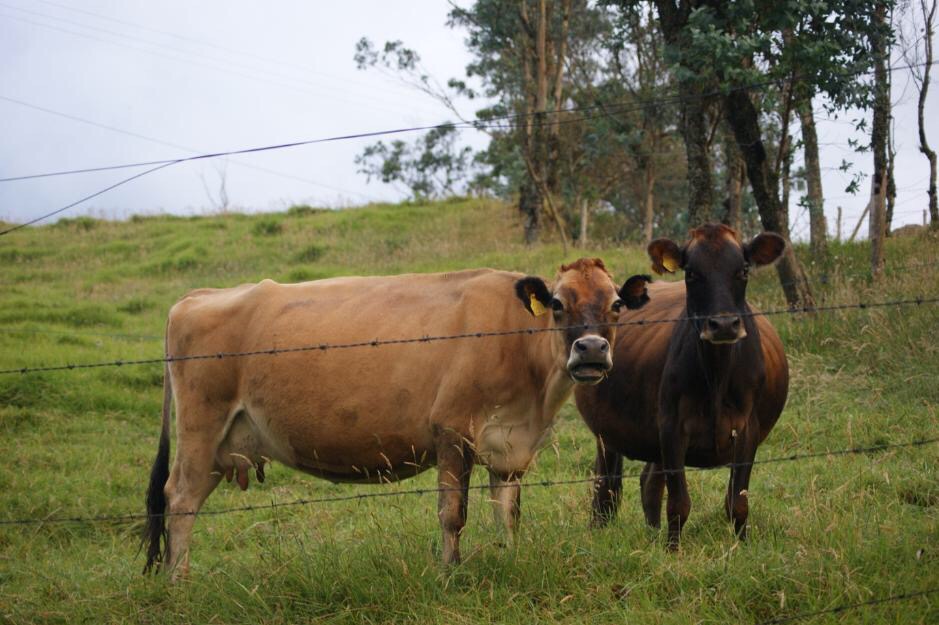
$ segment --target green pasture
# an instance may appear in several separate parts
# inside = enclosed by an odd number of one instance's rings
[[[142,577],[134,523],[0,525],[0,623],[48,623],[749,623],[939,587],[939,444],[756,466],[750,487],[751,529],[747,543],[736,541],[721,509],[727,471],[689,473],[693,508],[680,553],[667,553],[662,535],[645,528],[638,500],[638,478],[628,478],[620,517],[606,530],[588,530],[589,485],[524,488],[522,529],[516,544],[506,548],[483,491],[473,490],[460,567],[440,567],[435,496],[402,496],[201,517],[196,523],[190,580],[172,586],[162,577]],[[642,248],[605,241],[565,253],[555,241],[526,248],[512,207],[495,201],[470,199],[427,204],[384,205],[334,212],[298,207],[284,214],[133,218],[122,223],[77,218],[0,237],[0,369],[162,356],[162,329],[168,308],[192,287],[227,286],[268,278],[291,282],[343,275],[437,271],[486,266],[551,276],[559,263],[581,256],[601,256],[619,280],[649,267]],[[0,377],[0,519],[143,513],[143,493],[159,434],[162,368],[146,365]],[[790,403],[757,459],[939,437],[939,304],[772,317],[786,345],[792,373]],[[939,239],[924,235],[887,241],[887,275],[875,285],[865,275],[869,251],[864,244],[833,244],[830,267],[807,266],[819,303],[868,302],[939,294]],[[275,466],[246,492],[225,483],[209,498],[206,509],[435,486],[433,471],[393,486],[339,486]],[[594,441],[570,403],[526,482],[589,477],[594,455]],[[938,594],[804,619],[808,623],[938,623]],[[766,310],[785,307],[775,273],[768,268],[751,279],[750,300]],[[626,462],[626,473],[639,472],[640,463]]]

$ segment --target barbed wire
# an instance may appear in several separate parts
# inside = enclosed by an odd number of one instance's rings
[[[24,334],[100,338],[111,338],[123,340],[150,341],[161,341],[165,339],[164,335],[126,333],[90,332],[74,330],[63,330],[28,328],[0,327],[0,334]],[[846,276],[855,276],[870,277],[870,268],[839,267],[829,267],[826,274],[816,276],[808,275],[809,283],[825,286],[838,282],[838,278]],[[885,270],[895,272],[914,269],[939,266],[939,259],[898,264],[894,264],[888,259],[885,265]],[[802,283],[797,281],[778,281],[774,278],[770,278],[769,286],[779,285],[783,287]],[[761,275],[772,276],[776,275],[767,271],[750,276],[752,282]]]
[[[643,110],[653,105],[675,103],[688,100],[715,97],[729,92],[770,87],[783,82],[805,82],[805,76],[795,76],[791,78],[769,79],[710,91],[692,96],[676,93],[618,103],[606,103],[572,106],[537,112],[523,112],[492,116],[475,120],[460,121],[348,134],[329,137],[225,151],[216,151],[178,159],[163,159],[14,176],[0,178],[0,183],[47,177],[87,173],[166,164],[275,150],[326,142],[330,142],[447,128],[468,129],[507,128],[493,125],[497,123],[541,116],[556,116],[572,112],[599,111],[598,117],[608,117],[606,111],[621,112],[630,112]],[[909,69],[939,64],[939,61],[892,65],[888,70]],[[861,69],[842,72],[845,77],[873,74],[874,69]],[[542,122],[546,125],[571,122],[560,120]]]
[[[487,117],[473,121],[448,122],[436,124],[349,134],[233,150],[208,153],[173,159],[156,160],[66,171],[1,178],[0,183],[54,175],[64,175],[140,167],[152,168],[116,182],[106,188],[28,221],[0,231],[0,237],[56,215],[86,201],[155,171],[181,163],[229,156],[250,154],[310,145],[423,131],[450,129],[472,129],[484,131],[488,128],[501,129],[494,123],[530,118],[541,118],[538,125],[547,125],[577,122],[582,120],[548,119],[548,115],[555,116],[572,112],[601,111],[596,117],[608,117],[610,112],[621,113],[644,110],[655,105],[663,105],[696,99],[706,99],[737,91],[767,88],[783,82],[804,82],[806,77],[796,75],[786,78],[776,78],[723,88],[691,96],[683,95],[678,93],[619,104],[601,103],[590,105],[563,107],[550,111],[526,112]],[[910,63],[888,67],[890,71],[939,64],[939,60],[929,63]],[[873,73],[874,69],[859,69],[840,72],[844,77],[859,76]],[[512,130],[515,126],[502,126]]]
[[[644,319],[610,322],[599,322],[551,327],[534,327],[505,330],[467,332],[449,335],[426,335],[419,337],[391,339],[375,339],[336,343],[325,342],[294,347],[280,348],[274,347],[254,350],[197,354],[137,359],[121,359],[108,361],[32,367],[27,366],[0,370],[0,375],[37,373],[111,367],[133,366],[203,360],[215,360],[259,356],[274,356],[281,354],[337,350],[437,342],[452,340],[457,340],[564,332],[569,330],[632,326],[640,326],[691,321],[702,321],[722,315],[688,315],[677,317],[658,319]],[[869,309],[895,306],[918,305],[939,303],[939,296],[920,297],[887,301],[820,305],[758,311],[749,311],[734,316],[747,317],[771,316],[787,314],[807,314],[854,309]]]
[[[0,519],[0,526],[20,526],[54,524],[83,524],[105,522],[118,523],[174,516],[213,516],[321,504],[415,495],[421,495],[478,490],[514,488],[517,484],[508,483],[492,485],[479,484],[466,487],[435,487],[307,498],[263,504],[256,504],[197,511],[150,513],[107,514],[84,516],[34,517],[11,519]],[[711,467],[685,467],[681,469],[666,469],[650,470],[645,474],[666,474],[686,472],[700,472],[720,470],[763,464],[773,464],[825,457],[835,457],[870,453],[900,448],[920,447],[939,443],[939,437],[910,441],[788,455],[747,462],[727,463]],[[600,480],[639,477],[641,472],[622,473],[557,480],[535,480],[519,483],[525,487],[550,488],[560,486],[595,483]]]
[[[845,604],[831,608],[808,612],[799,613],[788,616],[775,618],[760,622],[759,625],[776,625],[793,622],[820,615],[837,613],[891,602],[904,601],[936,593],[939,593],[939,587],[900,594],[888,596],[851,604]]]

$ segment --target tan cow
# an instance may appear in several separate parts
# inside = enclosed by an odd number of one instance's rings
[[[149,519],[144,538],[149,543],[146,571],[164,560],[173,577],[186,572],[194,515],[225,474],[246,489],[251,469],[263,480],[263,465],[269,459],[335,482],[387,482],[412,476],[436,464],[441,490],[438,505],[445,563],[460,562],[459,537],[465,521],[468,483],[474,461],[487,465],[497,513],[512,536],[519,510],[520,480],[576,383],[598,383],[613,366],[609,347],[615,328],[589,325],[614,321],[622,304],[635,309],[646,303],[646,276],[633,276],[618,290],[600,259],[583,259],[561,267],[552,285],[536,277],[486,269],[437,274],[342,278],[283,285],[269,280],[228,289],[203,289],[190,293],[170,310],[165,345],[169,356],[239,352],[309,345],[577,325],[565,330],[360,348],[170,362],[165,380],[162,434],[147,497]],[[169,416],[174,393],[177,418],[177,451],[169,472]]]

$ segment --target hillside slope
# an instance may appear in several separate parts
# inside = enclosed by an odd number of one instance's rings
[[[123,523],[0,525],[0,621],[15,623],[144,622],[383,623],[571,622],[704,623],[752,622],[939,586],[939,444],[757,466],[751,486],[751,541],[737,544],[720,511],[726,471],[689,474],[694,507],[680,554],[665,553],[663,537],[643,527],[635,477],[629,477],[619,520],[604,531],[588,531],[588,484],[526,488],[523,498],[523,528],[517,545],[504,549],[482,492],[472,494],[463,565],[449,572],[438,567],[435,498],[411,496],[286,507],[200,518],[195,529],[192,581],[175,588],[139,575],[135,525]],[[378,206],[340,212],[298,209],[289,214],[135,218],[124,223],[74,219],[0,238],[0,368],[159,357],[166,310],[191,287],[228,286],[269,277],[282,281],[488,266],[551,276],[559,263],[584,255],[603,257],[618,279],[649,268],[642,249],[608,244],[563,254],[558,244],[524,247],[514,212],[499,201],[457,200],[423,205]],[[141,513],[146,478],[158,438],[162,368],[152,364],[0,377],[0,519]],[[762,459],[939,437],[939,305],[908,306],[772,317],[787,346],[793,377],[789,406],[758,456]],[[825,274],[810,268],[820,303],[857,303],[939,294],[939,241],[927,236],[889,240],[887,278],[877,286],[865,279],[866,246],[833,244],[834,263]],[[208,509],[434,486],[433,471],[393,487],[336,486],[277,466],[245,493],[224,483],[208,501]],[[594,442],[570,404],[526,482],[585,478],[592,468]],[[878,605],[850,613],[845,622],[939,622],[939,596]],[[751,280],[751,300],[766,310],[784,307],[774,271],[765,269]],[[642,467],[627,461],[628,475]]]

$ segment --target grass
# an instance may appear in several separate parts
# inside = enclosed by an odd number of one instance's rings
[[[434,496],[395,497],[205,517],[196,522],[191,580],[176,586],[141,576],[135,526],[125,524],[0,526],[0,621],[12,623],[296,623],[447,623],[516,622],[745,623],[939,586],[939,445],[757,466],[751,485],[751,539],[739,544],[720,513],[725,471],[689,474],[693,508],[680,554],[666,553],[662,536],[643,526],[635,478],[629,479],[619,520],[603,531],[587,531],[589,495],[587,485],[524,489],[522,530],[517,545],[505,548],[482,491],[473,491],[461,567],[441,569]],[[565,256],[555,242],[525,248],[513,211],[498,202],[461,200],[423,205],[378,206],[339,212],[300,208],[279,216],[141,217],[118,223],[83,218],[18,232],[0,240],[0,368],[159,356],[165,312],[188,288],[230,285],[271,277],[284,281],[347,275],[452,270],[486,265],[550,276]],[[10,518],[142,512],[142,494],[158,436],[161,377],[159,365],[0,377],[0,517]],[[793,378],[788,408],[758,456],[762,458],[939,436],[938,306],[925,305],[773,318],[787,347]],[[868,251],[864,245],[835,245],[825,284],[811,268],[820,301],[855,302],[939,293],[939,241],[919,238],[889,240],[887,278],[875,286],[863,275]],[[393,487],[336,486],[277,466],[245,493],[226,483],[209,498],[208,509],[304,498],[433,486],[433,472]],[[595,446],[572,405],[566,406],[528,481],[587,477]],[[817,623],[939,623],[939,595],[804,620]],[[619,279],[648,268],[642,249],[603,242],[567,255],[601,255]],[[784,306],[772,269],[753,276],[750,299],[766,309]]]

